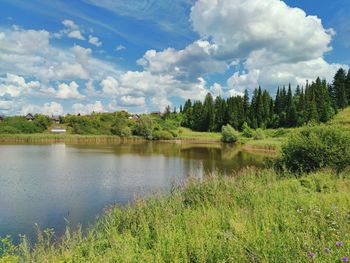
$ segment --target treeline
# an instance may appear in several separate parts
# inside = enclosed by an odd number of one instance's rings
[[[276,96],[273,98],[269,92],[260,87],[254,90],[251,100],[247,89],[243,96],[235,96],[225,99],[219,96],[214,99],[209,92],[204,101],[195,101],[187,100],[184,106],[180,106],[180,112],[183,116],[182,126],[198,131],[220,131],[223,126],[229,124],[236,129],[241,130],[245,123],[254,129],[261,128],[269,128],[292,127],[300,126],[312,122],[325,122],[331,119],[339,109],[345,108],[350,101],[350,69],[347,75],[344,69],[339,69],[334,77],[333,84],[327,84],[326,80],[322,80],[318,78],[310,84],[307,82],[305,88],[298,85],[293,93],[291,85],[277,89]]]

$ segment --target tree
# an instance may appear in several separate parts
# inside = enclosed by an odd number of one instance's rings
[[[214,131],[215,129],[215,125],[214,120],[215,122],[214,107],[214,102],[211,93],[208,93],[205,98],[203,105],[203,129],[206,131]]]
[[[346,90],[346,73],[344,69],[340,68],[334,77],[332,90],[332,94],[333,98],[336,103],[337,107],[342,109],[346,107],[348,104],[348,102]]]
[[[139,135],[144,137],[148,139],[152,139],[153,129],[154,129],[154,125],[153,121],[151,117],[147,115],[142,115],[139,120],[136,126],[136,130],[135,131],[136,135]]]

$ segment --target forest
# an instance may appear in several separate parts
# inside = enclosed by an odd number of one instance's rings
[[[341,68],[337,72],[334,77],[332,84],[328,84],[326,80],[322,80],[318,77],[313,83],[306,83],[305,88],[297,86],[294,93],[291,86],[278,88],[274,99],[267,90],[262,90],[261,87],[254,89],[251,100],[247,89],[244,93],[244,96],[235,96],[225,99],[219,96],[214,99],[212,95],[208,93],[204,101],[195,101],[187,100],[184,106],[180,106],[180,112],[183,116],[182,125],[196,131],[221,131],[222,126],[229,124],[234,128],[240,131],[245,123],[253,129],[262,128],[285,128],[301,126],[312,122],[316,123],[329,121],[336,114],[339,109],[345,108],[350,100],[350,73]],[[168,106],[166,112],[171,111]]]

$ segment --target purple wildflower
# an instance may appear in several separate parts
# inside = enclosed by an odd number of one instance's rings
[[[329,254],[331,252],[329,248],[325,248],[325,250],[324,250],[326,254]]]
[[[344,262],[349,262],[349,260],[347,256],[345,256],[341,258],[341,261]]]
[[[342,247],[343,246],[343,242],[336,242],[336,246],[338,247]]]
[[[312,252],[307,255],[312,259],[315,257],[315,253],[312,253]]]

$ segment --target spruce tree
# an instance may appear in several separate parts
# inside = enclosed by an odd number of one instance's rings
[[[346,91],[346,73],[344,69],[340,68],[334,77],[332,91],[332,95],[334,100],[335,100],[337,107],[342,109],[346,107],[348,103]]]

